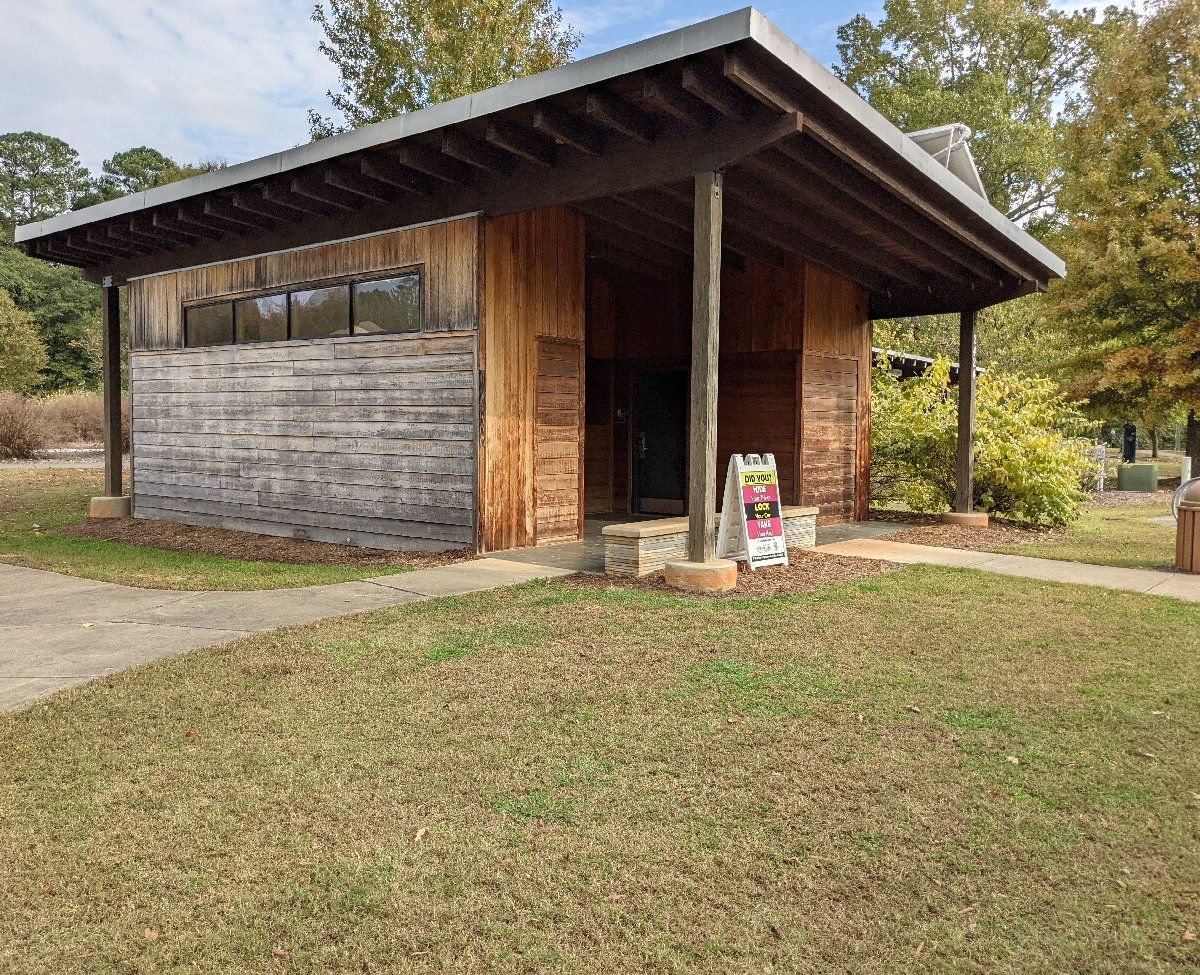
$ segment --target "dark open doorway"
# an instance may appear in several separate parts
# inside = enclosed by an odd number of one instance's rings
[[[688,376],[684,370],[657,370],[636,371],[633,383],[633,420],[634,512],[643,514],[680,515],[685,514],[687,446]]]

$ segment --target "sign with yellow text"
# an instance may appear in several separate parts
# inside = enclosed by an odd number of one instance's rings
[[[773,454],[731,455],[728,468],[717,545],[717,557],[746,560],[751,570],[768,566],[788,564],[777,470]]]

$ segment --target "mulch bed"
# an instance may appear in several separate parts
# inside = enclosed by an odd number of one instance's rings
[[[90,520],[56,529],[60,534],[172,551],[220,556],[238,560],[351,567],[381,567],[410,566],[423,568],[463,561],[475,557],[465,551],[433,552],[402,552],[249,533],[217,527],[186,525],[164,520],[127,518]]]
[[[1120,491],[1106,491],[1092,495],[1091,499],[1085,503],[1085,507],[1102,508],[1112,508],[1141,505],[1165,504],[1171,500],[1172,490],[1161,490],[1154,492]],[[1175,478],[1173,486],[1178,487],[1179,478]]]
[[[802,593],[827,585],[874,576],[901,568],[897,563],[815,552],[802,549],[791,549],[789,553],[789,566],[773,567],[750,572],[744,563],[739,563],[738,587],[732,592],[720,594],[698,594],[684,593],[667,585],[664,572],[659,572],[639,578],[623,578],[587,573],[564,577],[555,581],[566,586],[604,590],[637,589],[705,599],[735,599],[771,597]]]

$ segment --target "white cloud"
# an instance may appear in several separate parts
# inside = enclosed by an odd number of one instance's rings
[[[326,107],[325,90],[335,84],[335,70],[318,50],[319,28],[309,20],[310,0],[38,0],[7,5],[5,30],[0,35],[0,132],[30,129],[60,137],[75,147],[93,170],[112,153],[138,145],[150,145],[183,162],[218,156],[235,163],[307,141],[306,109]]]

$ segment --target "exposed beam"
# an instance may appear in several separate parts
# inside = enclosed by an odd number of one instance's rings
[[[804,139],[780,146],[780,151],[831,187],[840,203],[847,197],[953,263],[984,279],[995,281],[1000,277],[999,269],[970,250],[954,243],[943,230],[906,210],[897,208],[896,202],[865,176],[839,162],[811,141]]]
[[[309,173],[292,178],[289,185],[291,192],[301,197],[338,208],[339,210],[351,212],[360,210],[364,204],[363,198],[346,192],[328,184],[320,174]]]
[[[43,253],[52,259],[61,263],[65,263],[83,267],[90,267],[104,263],[107,259],[101,255],[82,251],[72,246],[63,238],[56,237],[45,241],[38,241],[39,249],[38,253]]]
[[[239,228],[237,240],[214,242],[142,259],[106,262],[106,272],[119,279],[195,264],[200,264],[374,232],[457,214],[482,212],[495,216],[557,204],[570,205],[633,190],[689,180],[698,168],[719,169],[800,132],[803,121],[797,113],[772,118],[762,117],[747,123],[721,119],[710,132],[666,129],[653,143],[645,145],[627,141],[616,144],[602,157],[575,156],[569,165],[553,171],[531,166],[517,168],[507,181],[482,181],[467,187],[447,186],[432,196],[404,195],[383,208],[361,204],[355,213],[340,213],[254,232]]]
[[[105,260],[115,257],[128,256],[114,248],[97,243],[85,236],[82,241],[69,232],[65,237],[65,245],[69,248],[82,254]]]
[[[956,454],[956,478],[955,513],[971,513],[974,509],[973,495],[974,481],[974,436],[976,405],[976,335],[977,311],[964,311],[960,317],[958,404],[958,416]]]
[[[142,219],[130,218],[130,227],[133,231],[152,238],[156,238],[168,246],[193,245],[203,240],[220,238],[220,233],[216,231],[185,228],[174,222],[166,222],[165,216],[156,210]]]
[[[114,240],[106,230],[95,230],[89,229],[84,232],[84,238],[88,245],[101,250],[106,250],[120,257],[128,257],[142,252],[142,248],[127,241]]]
[[[601,155],[604,151],[606,141],[604,132],[585,120],[569,113],[550,103],[546,103],[538,106],[535,110],[533,120],[533,128],[558,142],[572,147],[590,155]]]
[[[595,222],[589,232],[587,251],[589,257],[662,281],[674,281],[687,268],[687,262],[662,249],[638,248],[627,233],[597,233],[592,231],[601,224]]]
[[[391,204],[403,193],[395,187],[375,180],[360,173],[351,173],[332,165],[324,173],[324,182],[334,188],[369,201]]]
[[[203,211],[206,216],[216,217],[229,222],[257,229],[271,228],[278,221],[274,218],[255,213],[250,213],[239,209],[231,203],[215,198],[208,198],[203,205]]]
[[[264,199],[279,206],[287,208],[303,215],[327,215],[339,208],[334,204],[313,199],[294,192],[282,186],[271,184],[264,184],[262,190]]]
[[[514,161],[511,155],[487,143],[453,130],[445,130],[442,137],[442,152],[447,156],[467,164],[475,168],[495,175],[510,176],[514,168]]]
[[[179,206],[176,210],[176,221],[186,227],[193,226],[200,229],[213,230],[223,235],[232,234],[245,234],[245,229],[244,225],[192,210],[184,206]],[[156,213],[155,218],[156,223],[159,219]]]
[[[514,155],[548,168],[554,168],[557,156],[554,142],[543,135],[517,126],[498,117],[487,122],[486,141]]]
[[[433,193],[440,185],[437,181],[425,174],[398,163],[384,155],[366,155],[360,161],[359,168],[363,175],[369,179],[412,193],[427,195]]]
[[[687,229],[635,209],[620,201],[615,200],[598,200],[577,204],[576,208],[586,215],[600,220],[627,233],[643,238],[667,249],[686,256],[691,254],[691,241]]]
[[[694,215],[671,201],[671,195],[649,191],[616,196],[618,201],[636,210],[662,220],[686,232],[692,229]],[[784,252],[778,247],[764,241],[753,233],[748,234],[730,229],[727,220],[722,237],[724,247],[747,258],[751,258],[774,267],[781,267],[785,264]]]
[[[122,222],[103,225],[107,238],[112,240],[119,244],[128,244],[136,252],[143,252],[160,249],[165,246],[162,240],[142,235],[129,227],[127,220]]]
[[[303,213],[292,207],[283,206],[272,202],[252,191],[236,191],[232,197],[232,205],[240,210],[285,222],[293,221],[302,218]]]
[[[659,127],[653,118],[640,109],[604,90],[595,90],[588,95],[586,109],[589,116],[599,120],[618,132],[644,143],[652,141],[657,135]]]
[[[721,173],[701,171],[695,178],[692,345],[690,382],[689,517],[688,556],[691,562],[706,563],[714,558],[717,463],[717,421],[723,194]]]
[[[723,64],[723,76],[752,98],[777,111],[793,111],[799,108],[797,101],[763,69],[751,66],[737,53],[726,54]]]
[[[643,86],[643,94],[646,102],[653,105],[662,112],[688,125],[708,130],[714,125],[719,114],[710,106],[684,90],[679,84],[660,77],[646,81]]]
[[[691,61],[683,67],[681,75],[681,85],[684,90],[707,104],[724,116],[742,121],[750,119],[757,109],[756,103],[739,89],[731,85],[714,69],[700,61]]]
[[[387,155],[394,159],[397,163],[446,183],[458,185],[467,185],[474,181],[475,173],[471,166],[451,156],[410,140],[388,151]]]
[[[920,285],[923,281],[923,275],[915,264],[856,238],[845,230],[831,223],[826,216],[815,219],[805,219],[803,227],[806,234],[834,252],[857,256],[861,260],[877,268],[885,275],[912,285]],[[744,192],[752,192],[755,186],[762,188],[773,188],[779,199],[786,199],[792,187],[788,178],[766,163],[755,159],[748,159],[741,165],[746,174],[754,178],[754,186],[747,186]]]

